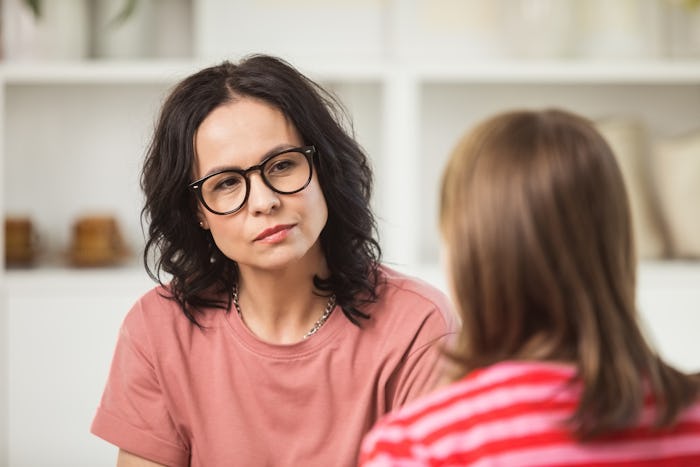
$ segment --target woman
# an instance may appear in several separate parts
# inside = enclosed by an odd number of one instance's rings
[[[454,383],[384,418],[364,441],[360,464],[366,466],[636,466],[700,466],[700,381],[669,366],[646,344],[635,318],[635,262],[628,202],[621,175],[609,146],[586,119],[558,110],[504,112],[483,122],[459,142],[445,170],[442,187],[440,223],[446,247],[446,261],[454,302],[464,323],[453,358],[460,370]]]
[[[91,431],[119,447],[118,465],[219,466],[223,465],[272,466],[356,465],[360,439],[379,416],[434,388],[440,379],[440,348],[453,328],[445,296],[432,287],[381,266],[374,218],[369,208],[372,176],[366,155],[342,126],[342,115],[332,97],[285,62],[270,56],[252,56],[235,65],[227,62],[197,72],[180,83],[165,102],[142,172],[148,235],[144,256],[148,272],[160,285],[139,299],[123,322],[107,385]]]

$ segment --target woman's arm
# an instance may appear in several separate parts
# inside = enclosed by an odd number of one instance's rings
[[[117,460],[117,467],[167,467],[160,464],[156,463],[137,456],[126,451],[120,449]]]

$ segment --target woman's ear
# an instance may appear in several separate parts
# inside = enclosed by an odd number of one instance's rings
[[[198,206],[195,213],[199,227],[204,230],[209,230],[208,222],[207,222],[205,213],[202,207],[203,206]]]

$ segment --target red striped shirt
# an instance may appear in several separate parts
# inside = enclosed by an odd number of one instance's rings
[[[654,416],[653,401],[649,398],[637,425],[623,431],[586,443],[577,442],[565,423],[576,408],[580,387],[570,382],[575,373],[573,366],[538,362],[504,362],[475,372],[457,382],[417,401],[381,419],[363,441],[360,462],[362,467],[464,466],[483,467],[506,466],[510,467],[581,466],[609,467],[613,466],[636,467],[659,466],[700,467],[700,402],[686,410],[671,429],[652,430]]]

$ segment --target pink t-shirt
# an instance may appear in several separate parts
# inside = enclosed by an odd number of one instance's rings
[[[365,467],[421,467],[425,466],[476,467],[584,467],[700,467],[700,401],[686,410],[671,429],[657,430],[651,428],[654,415],[653,398],[648,397],[640,420],[635,426],[585,443],[578,442],[565,422],[573,415],[579,401],[580,385],[569,384],[575,373],[575,367],[563,364],[507,361],[471,373],[461,380],[420,399],[381,419],[363,441],[360,466]]]
[[[379,301],[364,310],[372,316],[360,328],[350,322],[337,307],[322,328],[310,338],[291,345],[274,345],[259,340],[244,326],[237,314],[217,309],[206,310],[197,320],[207,328],[202,331],[189,322],[174,302],[161,296],[163,290],[157,287],[140,298],[123,321],[105,391],[91,427],[91,432],[127,451],[156,462],[173,466],[355,466],[362,437],[381,415],[435,388],[441,378],[441,356],[439,348],[457,328],[446,298],[438,289],[383,267],[388,282],[380,290]]]

